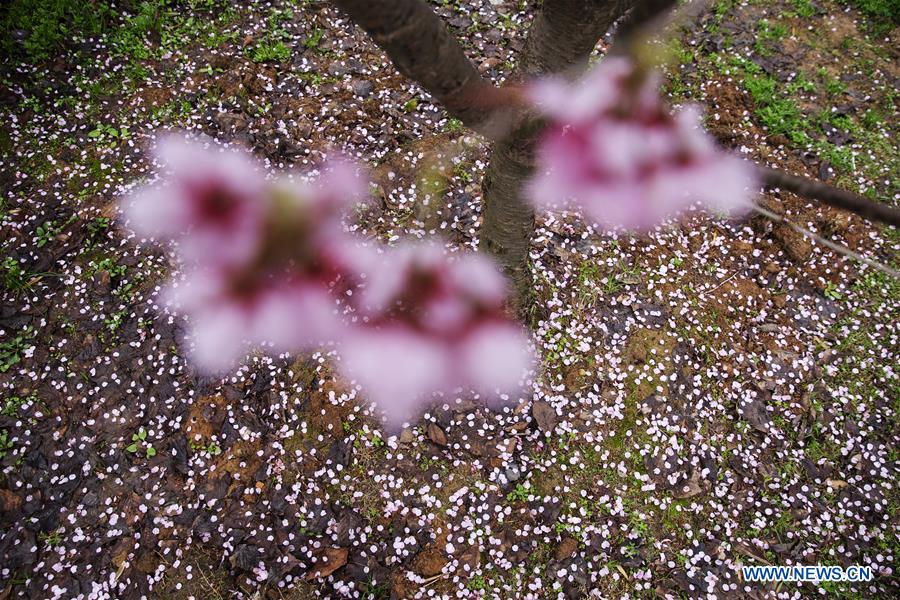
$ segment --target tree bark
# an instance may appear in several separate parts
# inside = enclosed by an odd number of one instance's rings
[[[483,223],[481,229],[480,247],[499,262],[513,285],[513,309],[522,317],[531,303],[532,284],[528,258],[530,242],[534,229],[534,212],[523,196],[524,186],[534,169],[536,141],[540,132],[540,123],[531,116],[522,114],[513,132],[495,143],[483,183]],[[530,29],[514,78],[523,80],[547,74],[563,74],[570,77],[578,76],[587,65],[591,53],[602,36],[629,6],[627,0],[545,0]]]
[[[333,0],[336,4],[370,35],[374,42],[384,50],[401,73],[420,84],[443,105],[450,115],[460,120],[468,127],[490,138],[505,127],[505,117],[511,113],[511,109],[497,108],[498,88],[482,77],[442,21],[423,0]]]

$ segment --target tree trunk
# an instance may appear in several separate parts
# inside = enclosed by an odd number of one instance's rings
[[[534,118],[525,116],[513,132],[495,143],[483,183],[483,223],[481,229],[480,247],[499,262],[514,286],[513,309],[522,317],[531,305],[532,284],[528,258],[530,242],[534,229],[534,212],[523,196],[525,182],[534,170],[535,144],[542,128]],[[575,77],[586,67],[591,53],[601,37],[629,6],[627,0],[545,0],[530,29],[514,78],[523,80],[547,74],[562,74]]]
[[[370,35],[374,42],[384,50],[401,73],[420,84],[441,103],[450,115],[461,120],[466,126],[490,138],[507,129],[512,109],[502,105],[502,99],[498,100],[499,89],[480,75],[443,22],[423,0],[333,0],[336,4]]]

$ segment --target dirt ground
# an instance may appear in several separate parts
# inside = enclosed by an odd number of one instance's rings
[[[371,167],[374,201],[351,224],[360,235],[385,240],[438,236],[456,248],[477,248],[482,176],[490,149],[392,68],[382,53],[325,1],[229,3],[217,0],[93,3],[15,1],[2,12],[4,55],[0,68],[0,284],[0,600],[8,598],[655,598],[889,598],[898,595],[900,280],[841,256],[762,216],[691,215],[641,236],[600,234],[573,215],[540,215],[531,255],[538,299],[531,325],[542,362],[529,393],[494,411],[472,398],[447,398],[399,433],[388,433],[358,391],[333,376],[329,353],[275,358],[257,354],[225,379],[202,378],[185,361],[185,321],[160,307],[161,283],[174,273],[167,250],[137,243],[121,224],[116,199],[157,172],[146,151],[163,131],[180,128],[250,149],[273,171],[310,172],[327,152],[340,149]],[[723,0],[665,45],[671,57],[666,87],[674,103],[702,103],[709,129],[723,145],[758,161],[828,181],[895,205],[900,197],[898,25],[878,0],[848,6],[827,0]],[[482,73],[501,83],[511,72],[533,13],[533,3],[476,0],[433,2]],[[893,268],[900,266],[899,233],[772,189],[759,199],[767,209]],[[876,577],[868,583],[749,584],[741,579],[740,565],[870,565]]]

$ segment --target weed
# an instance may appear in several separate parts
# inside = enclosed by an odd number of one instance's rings
[[[19,416],[19,410],[27,403],[36,401],[36,397],[32,395],[33,396],[9,396],[4,402],[3,408],[0,411],[0,415],[16,418]]]
[[[124,276],[127,268],[123,265],[119,265],[114,258],[107,257],[99,261],[90,261],[89,266],[89,274],[93,275],[99,272],[104,271],[108,272],[111,277],[119,277]]]
[[[80,0],[12,0],[6,8],[0,20],[0,30],[2,34],[1,46],[5,55],[10,55],[23,51],[25,56],[33,63],[49,58],[79,38],[98,35],[111,20],[112,12],[105,2],[84,2]],[[15,30],[23,32],[20,43],[16,42]]]
[[[756,53],[762,56],[769,56],[772,52],[772,45],[785,37],[787,33],[786,28],[780,24],[770,24],[768,20],[763,19],[758,22],[757,27],[757,36],[754,47]]]
[[[5,372],[20,362],[26,351],[30,346],[31,339],[33,335],[31,328],[27,328],[11,339],[0,343],[0,372]]]
[[[304,42],[304,46],[309,49],[314,50],[319,50],[319,45],[324,36],[324,31],[315,27],[307,37]]]
[[[418,108],[419,102],[417,98],[412,98],[403,104],[403,110],[408,113],[415,111]]]
[[[520,483],[518,483],[513,490],[508,493],[506,497],[507,502],[511,503],[518,502],[524,502],[527,498],[529,494],[528,490]]]
[[[255,62],[259,63],[266,62],[283,62],[290,58],[291,52],[289,48],[281,41],[273,41],[269,40],[254,46],[250,53],[250,59]]]
[[[128,126],[115,127],[115,126],[104,124],[98,124],[95,128],[88,133],[87,137],[98,142],[103,143],[111,147],[115,147],[120,140],[126,140],[132,138]]]
[[[11,257],[6,257],[0,264],[0,279],[4,288],[12,294],[17,295],[32,288],[42,275],[28,272],[18,261]]]
[[[794,12],[799,16],[805,18],[809,18],[816,14],[816,9],[810,0],[792,0],[792,4],[794,8]]]
[[[832,300],[838,301],[843,300],[844,297],[842,293],[838,290],[836,285],[832,283],[828,283],[824,290],[824,295],[828,298]]]
[[[132,435],[132,443],[126,447],[126,451],[136,454],[142,448],[146,457],[151,458],[157,454],[156,450],[147,441],[147,433],[144,428],[140,428],[138,432]]]
[[[0,430],[0,460],[4,459],[7,455],[13,448],[14,444],[9,440],[8,431],[5,429]]]
[[[104,323],[109,331],[112,333],[114,333],[120,328],[124,321],[127,311],[123,309],[114,313],[104,320]]]
[[[222,449],[214,442],[211,441],[206,445],[193,441],[189,441],[190,448],[193,452],[200,453],[205,453],[211,456],[216,456],[222,453]],[[148,454],[148,456],[152,456],[152,454]]]
[[[36,232],[36,245],[39,249],[51,241],[56,232],[56,227],[53,221],[48,221],[37,227]]]
[[[463,130],[463,123],[459,119],[453,118],[449,118],[444,126],[444,131],[452,133],[458,132]]]

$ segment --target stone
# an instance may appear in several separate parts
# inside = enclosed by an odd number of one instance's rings
[[[365,98],[372,94],[375,85],[370,81],[366,80],[353,80],[351,83],[351,90],[353,94],[362,98]]]

